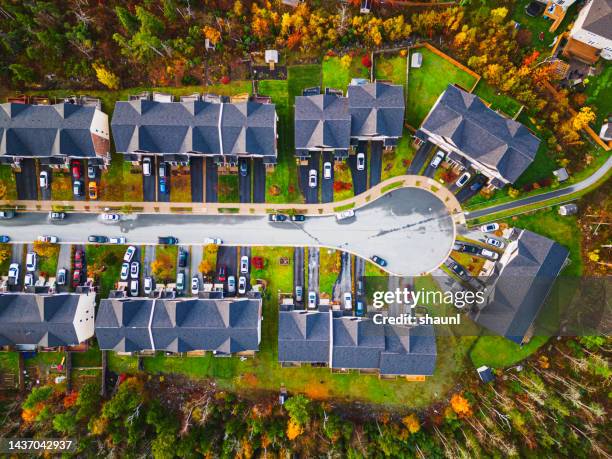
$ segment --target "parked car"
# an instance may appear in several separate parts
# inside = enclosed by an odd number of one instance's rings
[[[292,215],[290,216],[290,220],[294,222],[303,222],[306,220],[306,216],[304,215],[298,214],[296,215]]]
[[[218,281],[221,282],[225,282],[227,277],[227,269],[226,265],[221,265],[219,268],[218,276]]]
[[[323,178],[326,179],[331,179],[332,177],[332,163],[330,162],[324,162],[323,167]]]
[[[38,236],[38,241],[41,242],[49,243],[53,244],[57,244],[59,240],[58,237],[54,236],[46,235],[41,235],[43,236]]]
[[[440,165],[443,160],[445,156],[445,152],[438,150],[440,151],[437,151],[430,163],[430,166],[435,169]]]
[[[181,271],[177,274],[176,287],[177,291],[182,292],[184,291],[185,287],[185,273]]]
[[[480,228],[481,231],[486,233],[487,232],[493,232],[499,230],[499,224],[497,223],[487,223],[489,224],[482,225]]]
[[[373,255],[371,258],[372,261],[380,266],[384,267],[387,266],[387,261],[384,259],[376,255]]]
[[[102,220],[105,222],[116,222],[120,221],[120,216],[119,214],[107,213],[103,213],[102,216]]]
[[[283,214],[273,213],[275,214],[269,214],[269,216],[268,218],[270,222],[283,222],[287,220],[287,216]]]
[[[171,236],[164,236],[162,237],[158,237],[158,243],[164,245],[173,245],[178,244],[179,241],[178,238]]]
[[[361,171],[365,169],[365,154],[363,153],[358,153],[356,159],[356,164],[357,170]]]
[[[65,219],[66,215],[64,212],[50,212],[49,215],[49,219],[52,220],[61,220]]]
[[[479,254],[481,249],[478,247],[471,245],[466,244],[462,244],[460,250],[458,250],[465,253],[469,253],[477,255]]]
[[[485,239],[485,243],[501,249],[505,246],[504,242],[501,241],[497,239],[489,237],[486,237]]]
[[[484,186],[484,182],[481,180],[475,180],[470,186],[470,190],[475,192],[479,190]]]
[[[81,281],[82,271],[78,269],[73,272],[72,281],[72,286],[75,287],[79,286],[81,283]]]
[[[159,166],[159,177],[166,177],[167,173],[167,168],[166,164],[162,162]]]
[[[356,315],[359,316],[363,316],[365,313],[365,305],[363,301],[359,300],[357,300],[356,305]]]
[[[494,261],[498,259],[499,259],[499,254],[490,250],[486,249],[483,248],[480,253],[482,256]]]
[[[95,180],[96,178],[96,169],[94,166],[90,165],[88,165],[87,170],[87,174],[89,179],[91,180]]]
[[[126,281],[128,279],[129,275],[130,265],[128,262],[123,262],[122,265],[120,273],[120,278],[122,281]]]
[[[9,267],[8,276],[10,282],[11,280],[14,285],[18,284],[19,278],[19,264],[17,263],[11,263]]]
[[[313,291],[309,291],[308,294],[308,308],[311,309],[317,308],[315,307],[317,306],[316,303],[317,297],[315,292]]]
[[[101,244],[109,242],[109,238],[107,236],[97,235],[91,235],[89,236],[88,237],[88,242],[93,243]]]
[[[229,293],[235,293],[236,289],[236,280],[234,276],[232,275],[227,278],[228,290]]]
[[[26,287],[35,285],[34,284],[34,277],[32,273],[27,273],[24,278],[24,286]]]
[[[144,287],[143,285],[145,295],[150,295],[152,292],[154,287],[153,284],[153,278],[150,276],[146,276],[144,279]]]
[[[83,193],[83,184],[81,181],[77,180],[75,180],[73,184],[73,194],[76,196],[81,196]]]
[[[197,276],[193,276],[191,280],[191,291],[192,295],[197,295],[199,292],[199,279]]]
[[[135,261],[132,261],[130,265],[130,276],[133,278],[138,278],[139,274],[139,267],[140,263]]]
[[[142,168],[144,177],[145,176],[150,176],[151,174],[151,158],[147,157],[145,157],[142,162],[143,167]]]
[[[160,193],[166,194],[168,192],[167,189],[167,181],[166,177],[161,177],[160,175],[159,182],[159,189]]]
[[[204,239],[204,243],[207,244],[221,245],[223,243],[222,239],[218,238],[211,238],[209,237]]]
[[[349,292],[345,292],[343,296],[343,299],[344,309],[352,309],[352,294]]]
[[[139,281],[136,279],[132,279],[130,283],[130,295],[134,297],[138,296],[139,294]]]
[[[14,210],[7,210],[3,211],[0,211],[0,219],[11,219],[15,217],[15,215],[16,215]]]
[[[240,272],[244,274],[248,273],[249,271],[249,260],[248,256],[242,256],[240,262]]]
[[[454,261],[450,261],[449,265],[448,266],[451,270],[461,278],[463,279],[467,278],[467,274],[463,267]]]
[[[295,289],[295,298],[296,302],[301,302],[303,299],[303,290],[302,286],[296,286]]]
[[[75,252],[74,257],[74,267],[77,269],[81,269],[83,268],[84,260],[84,252],[81,250],[77,249]]]
[[[28,252],[26,258],[26,268],[27,272],[33,272],[36,270],[37,264],[37,254],[34,252]]]
[[[339,221],[347,219],[352,218],[356,215],[353,209],[348,209],[343,211],[336,214],[336,219]]]
[[[125,244],[126,242],[126,238],[124,237],[110,237],[109,242],[112,244]]]
[[[66,284],[67,274],[67,273],[66,269],[60,269],[57,274],[57,278],[56,279],[57,285],[58,285],[62,286]]]
[[[136,247],[130,245],[126,250],[125,254],[124,252],[124,257],[123,259],[124,261],[130,263],[136,251]]]
[[[362,280],[358,280],[357,282],[356,289],[356,293],[357,295],[361,295],[364,293],[363,290],[363,282]]]
[[[467,171],[463,173],[455,183],[457,187],[461,187],[465,185],[468,181],[472,175]]]
[[[81,172],[82,170],[80,161],[74,159],[71,163],[71,169],[72,175],[75,180],[79,180],[81,177]]]
[[[10,237],[7,235],[0,235],[0,243],[8,243],[10,241]]]
[[[308,178],[308,183],[310,188],[314,188],[317,187],[317,171],[316,169],[312,169],[309,171]]]
[[[89,192],[89,196],[90,200],[96,200],[98,199],[97,188],[97,183],[94,181],[90,181],[88,187]]]
[[[239,171],[241,176],[246,177],[248,174],[248,161],[243,159],[239,161]]]
[[[47,189],[49,184],[48,177],[48,172],[46,171],[41,171],[40,173],[39,180],[39,184],[41,189]]]
[[[181,269],[187,266],[188,252],[182,249],[179,250],[178,259],[178,265]]]
[[[238,293],[241,294],[245,294],[246,292],[247,287],[246,282],[246,277],[244,276],[240,276],[238,282]]]

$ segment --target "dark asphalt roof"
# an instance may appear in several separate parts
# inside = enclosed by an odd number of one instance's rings
[[[402,137],[405,105],[404,101],[403,86],[377,82],[358,85],[349,85],[347,93],[351,118],[351,136],[375,136]]]
[[[278,358],[280,362],[329,362],[330,330],[330,316],[329,312],[309,311],[279,311]]]
[[[308,149],[348,149],[350,144],[351,118],[348,108],[348,98],[333,94],[322,94],[309,96],[296,96],[295,101],[295,148],[299,150]]]
[[[0,104],[0,155],[9,156],[39,157],[60,156],[93,157],[97,156],[93,135],[90,130],[96,111],[95,107],[78,105],[67,103],[52,105],[34,105],[10,103]]]
[[[481,325],[492,331],[520,344],[528,329],[535,320],[568,256],[568,250],[554,241],[527,230],[522,230],[517,240],[510,243],[500,261],[503,262],[510,253],[510,258],[501,268],[488,302],[480,311],[473,314],[474,319]]]
[[[602,37],[612,40],[612,0],[592,0],[587,14],[581,29],[586,30]]]
[[[259,349],[259,337],[261,300],[244,298],[235,300],[189,299],[142,299],[122,298],[102,300],[96,321],[96,334],[101,348],[127,352],[156,349],[177,352],[185,352],[197,350],[216,351],[222,355],[244,351],[254,351]]]
[[[510,183],[514,182],[534,160],[540,143],[539,139],[520,123],[506,118],[490,109],[476,96],[451,85],[449,85],[423,123],[421,129],[451,140],[457,148],[467,156],[495,170]]]
[[[176,102],[167,103],[144,100],[117,101],[111,124],[117,152],[128,153],[139,151],[155,153],[183,153],[223,155],[258,155],[276,158],[276,113],[274,104],[262,104],[252,101],[236,103],[215,103],[200,101]]]
[[[87,295],[65,293],[52,295],[27,293],[1,293],[0,298],[0,346],[9,345],[35,345],[45,347],[67,346],[80,344],[74,322],[80,298]],[[93,320],[93,300],[92,310],[78,320]]]

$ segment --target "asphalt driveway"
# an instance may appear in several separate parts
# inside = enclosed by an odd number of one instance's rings
[[[157,164],[157,159],[154,155],[150,157],[151,163],[151,173],[148,177],[143,174],[142,180],[143,182],[143,200],[146,202],[156,202],[157,198],[157,173],[158,169]]]
[[[262,159],[260,158],[255,158],[252,160],[253,180],[253,203],[265,203],[266,183],[266,169]]]
[[[367,190],[367,179],[368,167],[367,154],[366,157],[365,166],[363,170],[357,170],[357,155],[355,154],[348,157],[347,161],[351,171],[353,183],[353,187],[355,195],[361,194]],[[367,150],[367,142],[359,141],[357,148],[357,154],[363,153],[365,154]]]
[[[220,246],[217,255],[217,260],[215,276],[215,283],[218,282],[218,274],[221,266],[226,266],[226,278],[233,275],[236,279],[236,285],[238,281],[237,266],[237,256],[238,251],[236,246]],[[227,280],[223,282],[225,291],[227,295]],[[237,284],[236,287],[237,290]]]
[[[319,203],[318,192],[321,180],[320,167],[320,152],[312,152],[310,157],[308,166],[299,166],[300,182],[306,203]],[[317,170],[317,186],[313,188],[310,187],[308,183],[308,174],[311,169]]]
[[[293,293],[295,296],[295,290],[298,286],[302,287],[303,293],[303,299],[307,294],[306,290],[304,287],[304,271],[305,267],[304,262],[304,247],[295,247],[294,250],[293,264],[294,268],[294,288]],[[295,302],[296,305],[303,308],[304,306],[304,302],[303,300],[300,302]]]
[[[370,166],[370,187],[377,185],[381,180],[382,167],[383,145],[383,141],[371,141]]]
[[[204,202],[204,173],[203,169],[204,159],[200,157],[191,157],[190,162],[191,190],[192,202]]]
[[[320,173],[321,189],[321,203],[333,202],[333,182],[334,184],[333,156],[332,152],[323,152],[323,164],[329,161],[332,165],[331,172],[331,178],[327,179],[323,178],[323,170],[322,167]]]
[[[250,159],[240,159],[240,163],[241,162],[247,161],[247,172],[244,176],[238,171],[239,185],[239,197],[241,203],[251,203],[251,188],[252,166]]]
[[[407,169],[407,174],[414,175],[418,175],[428,159],[434,147],[433,143],[426,141],[418,148],[412,161]]]
[[[218,169],[215,163],[212,158],[206,158],[206,184],[205,182],[206,190],[206,202],[218,202]]]
[[[26,158],[21,161],[21,172],[16,172],[15,175],[18,200],[38,200],[38,185],[37,181],[35,160],[30,158]]]

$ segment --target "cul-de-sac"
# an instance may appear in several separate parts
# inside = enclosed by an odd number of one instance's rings
[[[612,0],[110,0],[0,1],[0,413],[0,453],[9,456],[207,458],[610,457],[611,316],[609,291],[612,269]]]

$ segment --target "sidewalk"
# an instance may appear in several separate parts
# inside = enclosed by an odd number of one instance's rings
[[[307,215],[328,215],[349,209],[357,209],[400,187],[412,187],[426,190],[434,194],[445,204],[451,215],[455,224],[465,224],[465,218],[460,204],[454,195],[447,188],[430,178],[417,175],[404,175],[391,178],[354,197],[338,202],[314,204],[293,203],[289,204],[254,203],[209,203],[143,202],[87,201],[62,201],[0,200],[0,208],[11,208],[25,212],[42,212],[57,211],[95,213],[110,211],[127,213],[166,214],[172,213],[181,214],[191,214],[214,215],[224,214],[237,215],[260,215],[275,212],[285,212],[289,211]]]

